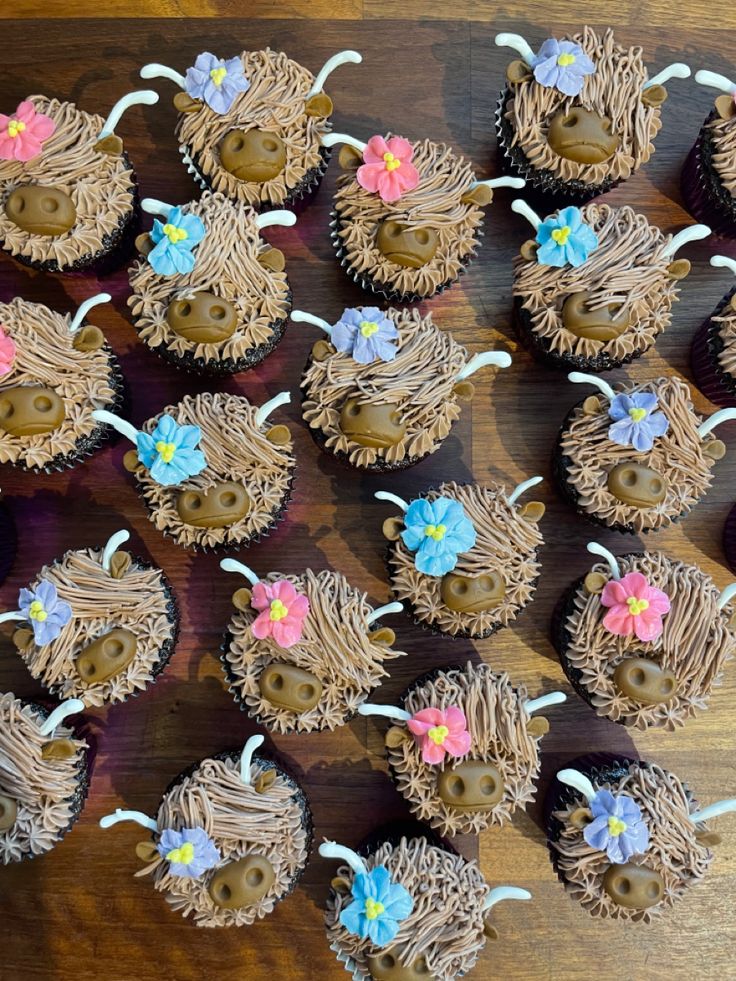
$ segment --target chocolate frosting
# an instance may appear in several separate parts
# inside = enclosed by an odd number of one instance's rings
[[[369,871],[380,865],[388,869],[392,882],[402,885],[411,895],[414,905],[411,915],[400,923],[399,930],[391,944],[392,951],[399,952],[401,964],[412,964],[420,955],[425,957],[429,976],[436,981],[452,981],[472,969],[485,945],[483,905],[490,891],[476,862],[431,844],[425,839],[407,839],[402,837],[398,844],[385,843],[364,860]],[[352,902],[352,894],[343,895],[333,890],[328,898],[325,915],[326,931],[332,948],[356,981],[372,981],[366,958],[380,950],[370,942],[350,933],[339,922],[340,913]],[[344,865],[337,873],[351,885],[356,873]]]
[[[480,613],[453,612],[441,599],[442,577],[432,577],[417,571],[415,564],[416,554],[409,550],[400,539],[390,548],[389,563],[392,588],[398,599],[409,601],[416,618],[421,622],[449,634],[482,637],[498,627],[509,625],[531,599],[540,570],[535,553],[544,542],[536,523],[522,516],[522,505],[509,505],[504,485],[459,484],[449,481],[421,496],[431,501],[441,496],[453,498],[462,504],[476,531],[476,543],[471,550],[459,556],[453,573],[472,578],[491,573],[499,573],[506,584],[506,591],[499,605]]]
[[[379,289],[384,286],[395,292],[431,296],[441,286],[457,277],[478,245],[483,212],[476,204],[461,202],[461,197],[468,192],[476,179],[471,164],[444,144],[426,140],[411,143],[414,149],[412,161],[419,173],[419,183],[415,189],[405,192],[397,202],[383,202],[379,194],[368,192],[359,185],[353,173],[339,175],[335,203],[338,220],[338,234],[350,266],[373,281]],[[375,244],[379,223],[386,219],[394,219],[413,228],[433,229],[438,234],[438,244],[433,258],[419,269],[397,266],[381,254]]]
[[[306,114],[306,98],[314,82],[312,73],[282,53],[267,49],[260,51],[244,51],[240,56],[250,86],[247,92],[237,95],[228,113],[221,116],[205,105],[196,112],[180,114],[176,125],[176,135],[183,151],[192,156],[212,189],[240,202],[256,207],[266,204],[280,206],[312,169],[322,167],[321,137],[332,129],[329,119]],[[240,180],[223,168],[220,157],[220,145],[224,137],[233,129],[249,130],[255,127],[276,133],[284,143],[286,154],[285,168],[276,177],[262,183]]]
[[[517,256],[514,262],[514,294],[531,319],[531,329],[548,344],[550,351],[574,357],[591,358],[603,353],[618,361],[624,361],[648,349],[670,322],[670,309],[678,294],[677,282],[668,276],[669,259],[663,253],[671,239],[629,207],[614,208],[604,204],[588,204],[582,208],[583,220],[595,231],[599,244],[580,267],[556,268]],[[594,311],[614,305],[617,319],[627,319],[631,323],[618,337],[605,341],[577,336],[566,328],[563,318],[563,305],[570,296],[584,292],[588,294],[584,307]]]
[[[83,791],[87,743],[75,737],[73,729],[61,722],[51,735],[41,736],[40,729],[48,714],[38,707],[23,702],[10,693],[0,695],[0,794],[10,797],[17,805],[17,818],[8,830],[0,831],[0,862],[6,864],[42,854],[53,848],[76,818],[78,810],[78,795]],[[67,758],[43,758],[42,749],[53,738],[71,739],[75,752]]]
[[[736,196],[736,114],[725,120],[716,115],[714,119],[706,125],[713,143],[713,165],[724,187],[732,197]]]
[[[118,231],[120,223],[131,216],[134,206],[135,184],[134,174],[123,154],[109,154],[96,149],[97,139],[104,123],[103,117],[80,110],[72,103],[35,95],[29,97],[36,110],[52,118],[57,126],[54,132],[43,144],[42,153],[28,162],[0,160],[0,241],[11,254],[39,263],[52,260],[65,268],[104,249],[106,237]],[[70,197],[76,212],[76,221],[69,231],[55,237],[32,234],[19,228],[5,214],[4,204],[9,194],[18,187],[30,184],[58,188]]]
[[[211,547],[242,542],[267,531],[288,499],[295,461],[291,439],[284,447],[268,442],[266,435],[272,424],[256,425],[257,409],[243,397],[221,393],[205,393],[194,396],[185,396],[180,403],[165,408],[161,414],[171,414],[180,425],[197,425],[203,434],[200,445],[208,464],[202,472],[176,487],[167,487],[156,483],[142,466],[136,473],[141,492],[151,513],[150,517],[157,529],[168,534],[178,543],[186,546]],[[244,485],[251,501],[249,513],[232,525],[216,528],[202,528],[183,524],[177,510],[177,498],[182,489],[191,488],[205,491],[219,481],[237,481]],[[160,416],[147,421],[141,428],[148,433],[154,431]]]
[[[31,436],[14,436],[0,428],[0,462],[42,468],[48,465],[57,457],[73,454],[80,440],[93,434],[100,426],[90,415],[94,409],[109,409],[117,400],[113,386],[113,369],[108,352],[104,348],[88,351],[76,350],[73,346],[74,335],[70,332],[71,317],[17,297],[8,303],[0,303],[0,327],[16,344],[16,356],[11,371],[0,378],[0,398],[5,391],[20,386],[45,386],[63,398],[65,418],[59,427],[48,433]]]
[[[139,260],[130,270],[130,283],[133,293],[128,299],[141,339],[153,348],[163,347],[179,356],[190,354],[197,358],[241,359],[248,351],[271,341],[274,324],[287,318],[291,306],[289,288],[285,272],[274,272],[258,263],[258,256],[271,248],[261,239],[254,211],[240,204],[228,201],[223,195],[206,192],[199,201],[188,204],[183,210],[203,220],[206,231],[204,239],[195,249],[196,263],[191,273],[165,277],[157,275],[146,259]],[[186,299],[205,291],[230,301],[237,310],[237,326],[231,336],[213,343],[197,343],[174,332],[166,317],[169,303],[175,299]]]
[[[297,644],[287,649],[280,647],[271,637],[261,641],[254,637],[251,626],[259,612],[254,609],[236,613],[228,625],[228,641],[224,656],[231,690],[245,706],[250,714],[270,730],[282,733],[293,731],[306,732],[337,728],[352,716],[371,691],[388,675],[383,662],[405,654],[371,640],[370,634],[378,625],[368,625],[367,617],[373,611],[364,592],[356,589],[339,572],[306,570],[302,576],[288,576],[274,572],[262,578],[265,583],[286,579],[309,600],[309,612],[302,624],[302,637]],[[290,664],[309,672],[322,683],[322,694],[313,708],[299,715],[286,709],[276,707],[262,696],[258,682],[263,668],[274,662]]]
[[[712,317],[714,323],[719,324],[718,333],[722,346],[718,353],[718,361],[723,371],[736,380],[736,311],[732,305],[728,303],[723,310],[721,315]]]
[[[628,921],[649,923],[680,900],[689,888],[703,878],[712,860],[712,852],[695,838],[696,827],[687,816],[697,810],[697,803],[687,789],[676,776],[653,764],[631,764],[626,776],[613,782],[594,783],[595,789],[609,789],[614,795],[625,793],[639,805],[651,839],[645,855],[634,856],[633,862],[658,872],[664,880],[664,896],[657,904],[641,911],[616,904],[603,889],[602,879],[611,864],[604,852],[594,850],[585,842],[582,830],[573,826],[569,818],[576,809],[587,806],[587,801],[579,795],[569,807],[552,813],[564,825],[560,838],[550,844],[558,855],[558,869],[565,882],[567,891],[592,915]],[[699,824],[696,828],[707,830],[706,824]]]
[[[580,405],[573,409],[560,434],[560,449],[566,460],[566,480],[578,496],[577,507],[607,525],[631,526],[636,533],[665,527],[691,509],[706,492],[712,481],[710,467],[714,461],[702,451],[716,439],[712,432],[700,439],[696,430],[702,419],[694,410],[688,385],[675,377],[658,379],[638,384],[628,383],[617,387],[617,393],[652,392],[657,395],[658,409],[669,419],[669,430],[664,436],[656,438],[651,451],[638,453],[630,446],[621,446],[611,441],[606,434],[612,422],[608,414],[608,401],[601,395],[599,411],[587,416]],[[653,508],[638,508],[618,500],[607,488],[608,474],[616,465],[633,460],[667,478],[668,486],[664,500]]]
[[[596,186],[609,177],[616,181],[627,178],[649,159],[654,150],[653,141],[661,126],[660,108],[646,106],[641,98],[642,86],[649,79],[641,47],[625,47],[617,43],[610,28],[601,37],[587,25],[581,33],[561,35],[560,40],[570,40],[580,45],[596,66],[596,72],[585,77],[579,96],[567,97],[552,86],[546,87],[536,82],[532,75],[512,86],[511,95],[506,104],[505,114],[514,134],[513,146],[518,146],[535,169],[550,171],[561,181],[578,180]],[[556,113],[565,112],[578,105],[611,120],[611,132],[620,137],[618,147],[610,157],[599,163],[580,163],[561,156],[552,150],[547,141],[550,125]]]

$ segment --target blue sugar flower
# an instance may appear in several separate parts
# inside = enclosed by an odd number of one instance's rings
[[[367,939],[377,947],[384,947],[392,942],[399,930],[400,923],[410,915],[414,904],[411,896],[402,885],[392,883],[387,869],[383,866],[377,866],[365,874],[356,874],[352,888],[353,902],[341,912],[339,919],[348,932],[363,939]]]
[[[540,247],[537,251],[537,260],[540,264],[556,267],[562,267],[568,264],[576,268],[583,264],[591,253],[598,245],[598,238],[590,226],[584,223],[580,209],[571,206],[562,209],[554,216],[548,218],[540,224],[537,230],[536,240]]]
[[[18,604],[19,609],[31,624],[36,645],[43,646],[55,640],[60,634],[64,626],[71,620],[72,614],[71,606],[58,598],[57,590],[54,584],[41,579],[35,591],[26,588],[20,589]]]
[[[573,42],[551,38],[545,41],[531,63],[536,81],[544,87],[553,87],[565,95],[574,96],[579,94],[583,86],[585,77],[595,73],[596,69],[594,64],[579,45]]]
[[[466,515],[463,506],[453,499],[441,497],[433,501],[418,499],[411,502],[404,517],[405,530],[400,534],[404,543],[411,551],[416,551],[415,564],[418,571],[431,576],[442,576],[456,567],[458,555],[472,548],[476,541],[476,533],[473,525]]]
[[[215,866],[220,859],[220,852],[201,827],[185,828],[180,831],[165,829],[161,834],[157,847],[158,852],[170,863],[169,873],[176,876],[196,878]]]
[[[649,832],[647,826],[643,820],[640,808],[633,799],[625,795],[614,796],[608,790],[600,789],[589,805],[593,820],[584,827],[584,839],[594,850],[605,851],[610,861],[616,864],[626,863],[633,855],[642,854],[646,851],[649,841]]]
[[[397,352],[396,346],[390,342],[396,339],[399,335],[394,323],[377,308],[365,307],[345,309],[340,319],[333,327],[331,337],[332,342],[338,351],[348,354],[359,364],[368,364],[377,359],[386,362],[394,360]]]
[[[250,82],[245,75],[240,57],[223,60],[208,52],[203,52],[197,56],[194,66],[187,69],[185,79],[185,91],[194,99],[202,100],[217,114],[224,115],[229,111],[237,95],[248,90],[250,86]]]
[[[185,214],[180,206],[171,209],[164,223],[158,219],[154,219],[154,226],[150,233],[150,238],[156,244],[147,257],[148,262],[158,275],[167,276],[192,272],[195,264],[194,247],[204,239],[206,227],[198,216],[190,214]]]
[[[655,411],[658,403],[654,393],[640,392],[629,395],[625,394],[616,395],[610,404],[609,415],[614,421],[608,430],[608,436],[614,443],[624,446],[631,446],[639,452],[646,452],[652,449],[655,438],[662,436],[668,431],[669,422],[664,413]]]
[[[180,484],[190,477],[199,473],[206,467],[206,459],[202,451],[196,448],[201,440],[201,431],[199,427],[188,425],[179,425],[171,415],[162,415],[152,433],[139,432],[136,440],[139,460],[148,470],[153,480],[165,486]]]

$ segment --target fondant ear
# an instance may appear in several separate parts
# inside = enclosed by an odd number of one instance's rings
[[[176,93],[172,100],[175,107],[179,112],[187,114],[197,112],[201,109],[203,104],[201,100],[195,100],[185,92],[181,91]]]
[[[727,120],[736,115],[736,105],[732,96],[724,93],[720,95],[714,100],[714,104],[717,115],[723,120]]]
[[[453,386],[452,392],[460,399],[464,401],[471,401],[475,392],[475,385],[470,381],[466,379],[456,382]]]
[[[155,843],[149,839],[149,840],[138,842],[135,847],[136,856],[144,863],[148,863],[160,856]]]
[[[703,445],[703,453],[706,458],[715,462],[722,459],[726,453],[726,446],[724,442],[719,439],[714,439]]]
[[[113,133],[100,140],[95,144],[95,150],[107,155],[117,156],[123,153],[123,140],[117,135]]]
[[[391,748],[396,748],[406,742],[410,742],[413,738],[406,728],[398,726],[391,726],[386,733],[384,739],[386,747]]]
[[[541,520],[545,513],[546,507],[544,503],[539,501],[531,501],[524,504],[519,512],[520,516],[535,523]]]
[[[383,522],[382,531],[385,538],[390,541],[395,541],[399,539],[404,523],[403,518],[395,517],[390,517]]]
[[[133,561],[130,553],[123,550],[116,550],[110,558],[110,576],[116,580],[121,580],[129,569]]]
[[[43,745],[41,752],[42,758],[45,760],[51,759],[60,760],[69,759],[73,757],[76,751],[74,745],[70,739],[61,737],[50,740]]]
[[[132,473],[137,472],[138,468],[142,465],[139,460],[137,450],[133,449],[125,452],[123,459],[123,465],[126,471]]]
[[[511,85],[518,84],[532,77],[532,72],[528,64],[519,58],[509,63],[506,70],[506,76],[507,82]]]
[[[336,353],[336,348],[330,343],[323,339],[319,339],[313,345],[311,353],[313,360],[320,362],[326,360]]]
[[[732,310],[736,311],[736,292],[731,298],[729,302],[729,304]]]
[[[486,920],[484,924],[483,932],[485,937],[490,940],[498,940],[499,936],[498,930],[491,923]]]
[[[645,106],[653,108],[661,106],[666,100],[668,96],[667,90],[663,85],[657,84],[645,89],[642,94],[642,101]]]
[[[332,889],[339,894],[343,896],[346,896],[351,893],[351,885],[348,880],[341,876],[337,876],[332,879],[330,884]]]
[[[536,261],[536,255],[539,247],[538,243],[534,240],[529,239],[523,243],[520,249],[520,255],[524,260],[529,262]]]
[[[20,651],[22,651],[29,647],[33,641],[34,637],[33,631],[27,628],[17,628],[12,635],[12,641],[15,647]]]
[[[736,630],[736,608],[728,621],[728,627],[732,630]]]
[[[354,170],[363,164],[363,159],[361,151],[348,144],[343,144],[340,149],[338,156],[338,163],[343,170]]]
[[[264,268],[274,272],[283,272],[285,268],[285,258],[282,251],[273,247],[267,247],[264,251],[260,252],[257,258],[257,262]]]
[[[263,794],[276,782],[277,773],[275,769],[271,768],[260,774],[253,785],[255,790],[259,794]]]
[[[90,352],[98,350],[104,346],[105,340],[104,334],[100,328],[91,324],[86,324],[74,334],[72,347],[79,352]]]
[[[368,636],[372,643],[381,644],[387,646],[392,646],[396,641],[395,632],[390,628],[386,627],[382,627],[378,629],[370,632]]]
[[[306,100],[305,107],[305,111],[306,115],[312,117],[327,118],[333,113],[334,107],[331,99],[325,92],[320,92],[313,95]]]
[[[716,832],[708,831],[704,829],[696,829],[695,837],[700,844],[710,848],[716,846],[722,842],[722,836]]]
[[[571,813],[569,820],[573,826],[581,830],[589,824],[594,819],[591,810],[587,807],[580,807]]]
[[[270,428],[266,434],[266,439],[275,446],[283,446],[288,445],[291,441],[291,435],[287,425],[279,424]]]
[[[689,273],[691,269],[691,264],[689,260],[685,258],[678,258],[669,264],[667,269],[668,277],[673,280],[678,281],[684,279]]]
[[[149,232],[138,234],[135,240],[135,248],[142,256],[146,256],[154,249],[154,244],[151,239]]]
[[[251,609],[251,603],[252,593],[250,589],[246,587],[241,587],[232,594],[232,602],[234,607],[241,612],[244,612]]]
[[[591,395],[583,401],[582,410],[584,415],[592,416],[598,414],[601,409],[601,401],[597,396]]]
[[[601,593],[608,581],[608,577],[599,572],[592,571],[587,574],[584,580],[584,586],[587,593],[591,595],[596,595]]]
[[[534,716],[527,724],[527,730],[529,734],[535,737],[541,737],[547,734],[550,728],[550,723],[544,716]]]
[[[471,205],[475,205],[479,207],[484,207],[490,204],[493,198],[493,190],[487,184],[479,184],[464,193],[461,197],[461,203]]]

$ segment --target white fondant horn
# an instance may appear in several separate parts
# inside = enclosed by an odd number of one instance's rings
[[[358,708],[358,713],[364,716],[379,716],[403,722],[409,721],[412,717],[411,713],[395,706],[380,704],[363,703]]]
[[[399,602],[391,602],[373,610],[366,618],[367,625],[370,625],[384,615],[401,612],[403,609],[403,604]]]
[[[280,393],[262,405],[257,411],[255,421],[259,427],[265,423],[269,415],[278,407],[291,402],[291,397],[290,392],[285,391]]]
[[[557,779],[561,782],[570,786],[582,793],[588,802],[592,801],[595,796],[596,792],[589,778],[579,771],[571,768],[561,770],[557,774]]]
[[[104,548],[102,556],[101,563],[103,570],[110,573],[110,562],[113,555],[120,545],[129,540],[130,536],[129,531],[122,529],[113,534],[109,539]]]
[[[717,606],[719,610],[723,609],[736,595],[736,583],[731,583],[721,591],[717,602]]]
[[[247,579],[254,586],[260,581],[259,578],[251,568],[244,564],[232,558],[225,558],[220,561],[220,567],[227,572],[239,573]]]
[[[7,622],[20,621],[25,620],[26,618],[25,614],[18,610],[4,612],[0,614],[0,624]]]
[[[698,434],[701,439],[721,423],[736,419],[736,408],[731,407],[721,409],[717,411],[707,419],[702,422],[697,430]]]
[[[255,752],[264,742],[264,736],[257,734],[250,737],[247,741],[241,754],[240,765],[240,774],[242,782],[247,785],[251,785],[251,773],[252,757]]]
[[[526,186],[526,181],[521,178],[506,176],[502,177],[475,181],[471,186],[471,189],[483,185],[492,189],[508,187],[515,189],[520,189]]]
[[[156,821],[142,812],[134,810],[126,810],[117,808],[114,813],[103,816],[99,821],[99,826],[105,829],[123,821],[132,821],[152,831],[157,831],[158,827]]]
[[[534,476],[518,484],[513,491],[507,498],[508,503],[511,505],[515,504],[519,497],[532,487],[537,485],[543,481],[543,477],[539,476]]]
[[[98,136],[98,141],[103,139],[112,134],[121,118],[128,108],[140,104],[151,105],[155,104],[159,101],[159,97],[158,93],[152,90],[139,90],[127,94],[117,101],[110,111]]]
[[[526,890],[517,887],[509,886],[500,886],[492,889],[487,896],[483,904],[483,912],[486,912],[498,903],[507,900],[532,900],[532,894]]]
[[[716,89],[727,94],[736,94],[736,84],[726,77],[720,74],[707,70],[700,70],[695,73],[695,80],[698,84]]]
[[[664,258],[670,258],[676,254],[682,247],[690,242],[704,239],[710,235],[711,231],[709,226],[702,224],[696,224],[686,228],[675,234],[670,242],[662,251],[661,256]]]
[[[69,716],[80,712],[85,708],[85,704],[81,699],[73,698],[65,701],[55,708],[41,725],[39,731],[42,736],[50,735],[63,720]]]
[[[506,351],[486,351],[477,354],[471,358],[469,362],[460,370],[456,376],[456,381],[464,380],[482,368],[491,365],[501,368],[506,368],[510,366],[512,362],[511,356]]]
[[[165,78],[172,81],[184,91],[187,83],[184,75],[165,65],[158,63],[149,63],[141,68],[139,73],[142,78],[148,80],[155,78]]]
[[[715,255],[710,258],[710,264],[714,267],[720,267],[729,269],[736,276],[736,260],[726,256],[720,255]]]
[[[675,62],[666,67],[642,85],[642,92],[656,85],[663,85],[672,78],[686,78],[690,77],[692,73],[690,68],[686,64],[679,62]]]
[[[345,50],[335,54],[327,60],[318,74],[306,98],[308,98],[322,91],[326,80],[332,72],[342,65],[347,63],[360,64],[363,60],[361,55],[357,51],[351,50]]]
[[[320,845],[318,849],[320,856],[346,862],[356,874],[367,874],[367,868],[362,858],[354,851],[333,841],[325,841]]]
[[[135,444],[137,443],[138,432],[132,424],[112,413],[106,410],[93,410],[91,414],[92,418],[99,422],[105,423],[113,427],[115,430]]]
[[[700,811],[690,814],[690,820],[694,823],[703,823],[718,817],[724,814],[736,811],[736,799],[725,799],[712,804]]]
[[[609,384],[599,377],[585,373],[575,371],[568,373],[568,380],[574,383],[583,383],[590,384],[596,387],[611,401],[615,398],[615,392]]]
[[[514,199],[511,204],[511,210],[527,219],[534,229],[536,231],[542,223],[542,220],[539,216],[526,202],[521,199]]]
[[[296,222],[296,216],[294,212],[284,209],[278,209],[258,215],[255,220],[257,227],[261,230],[267,227],[278,225],[288,227],[293,226]]]
[[[87,299],[81,303],[76,313],[71,321],[69,329],[70,333],[74,334],[80,327],[89,310],[98,305],[111,301],[111,295],[105,292],[101,292]]]
[[[563,703],[567,700],[566,694],[561,691],[553,691],[536,699],[525,701],[524,707],[528,715],[532,715],[535,711],[540,711],[550,706]]]
[[[391,492],[379,491],[374,494],[375,499],[388,501],[395,504],[405,513],[408,509],[409,505],[401,498]]]
[[[508,47],[516,51],[529,66],[532,65],[535,55],[529,44],[521,35],[513,33],[502,32],[495,36],[495,44],[500,47]]]
[[[346,134],[336,133],[326,133],[321,138],[322,145],[328,147],[332,147],[340,143],[348,145],[359,151],[362,155],[365,151],[368,145]]]
[[[155,215],[160,215],[167,218],[172,209],[173,211],[174,206],[153,198],[143,198],[141,202],[141,209],[147,213]]]
[[[587,545],[587,552],[600,556],[605,559],[609,566],[613,580],[621,580],[620,567],[616,557],[608,549],[596,542],[589,542]]]
[[[327,334],[331,335],[333,326],[323,319],[309,313],[299,310],[292,310],[290,314],[290,319],[295,322],[302,322],[311,324],[320,328]]]

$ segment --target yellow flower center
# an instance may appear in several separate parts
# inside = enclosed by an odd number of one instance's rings
[[[383,159],[385,163],[385,169],[390,172],[400,167],[401,161],[396,159],[392,153],[387,151],[383,156]]]
[[[564,245],[566,244],[571,233],[571,228],[566,225],[561,228],[553,229],[551,233],[552,239],[559,245]]]
[[[634,423],[638,423],[644,419],[647,414],[647,410],[643,408],[632,408],[627,411],[630,417]]]
[[[446,533],[446,526],[442,524],[437,525],[429,524],[425,526],[424,533],[426,537],[430,537],[437,541],[441,541]]]
[[[645,599],[638,599],[635,597],[629,597],[627,600],[627,606],[632,616],[637,616],[649,608],[649,602]]]
[[[38,622],[44,622],[47,618],[48,614],[44,609],[41,600],[35,600],[30,604],[29,614],[30,618]]]
[[[173,245],[188,238],[188,234],[185,229],[179,227],[169,223],[168,223],[163,226],[163,231]]]
[[[610,816],[608,820],[608,828],[609,834],[613,837],[618,837],[621,833],[625,831],[627,826],[625,822],[616,816]]]
[[[567,67],[572,64],[575,63],[576,59],[575,55],[568,53],[561,53],[557,59],[557,64],[561,67]]]
[[[361,333],[364,337],[369,338],[378,331],[378,324],[365,320],[360,322],[359,328]]]
[[[227,74],[227,69],[224,67],[218,67],[210,70],[210,76],[216,86],[220,87],[223,81]]]
[[[371,898],[366,898],[365,903],[365,915],[368,920],[375,920],[384,912],[385,908],[383,904],[379,901],[374,900]]]
[[[444,725],[440,725],[435,727],[434,727],[427,732],[428,738],[437,745],[442,746],[449,732],[448,728]]]
[[[287,608],[280,599],[275,599],[271,601],[269,617],[271,621],[275,621],[277,622],[285,618],[288,614],[288,610]]]
[[[20,120],[12,119],[8,121],[7,132],[10,137],[15,138],[18,134],[26,130],[26,124]]]
[[[170,442],[158,441],[155,445],[156,450],[166,464],[171,463],[176,451],[176,445]]]
[[[190,864],[194,857],[194,845],[190,842],[186,842],[178,848],[170,850],[166,855],[166,859],[173,863],[177,863],[186,865]]]

